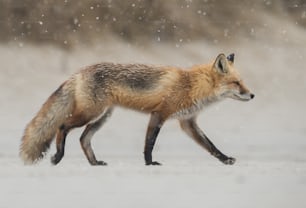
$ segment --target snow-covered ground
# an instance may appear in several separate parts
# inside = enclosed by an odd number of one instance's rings
[[[210,45],[204,42],[195,42],[179,46],[159,43],[137,47],[118,41],[111,40],[94,48],[78,48],[72,51],[65,51],[49,46],[36,47],[25,44],[21,48],[7,44],[0,46],[1,67],[0,72],[0,129],[1,133],[0,146],[0,207],[27,207],[31,208],[42,207],[202,207],[285,207],[306,207],[306,93],[306,74],[305,70],[306,38],[305,32],[295,28],[287,31],[286,37],[266,40],[243,40],[240,44],[218,45]],[[159,167],[148,167],[144,165],[142,152],[148,116],[123,109],[117,109],[111,119],[94,137],[93,144],[97,156],[110,164],[105,167],[90,167],[79,145],[80,128],[69,134],[66,145],[66,154],[59,166],[51,166],[49,160],[55,150],[53,146],[44,160],[34,166],[24,166],[18,157],[19,144],[25,126],[38,110],[47,97],[71,74],[83,66],[102,61],[127,62],[135,62],[184,66],[211,61],[220,52],[236,52],[236,65],[249,88],[256,94],[255,99],[247,103],[231,100],[227,100],[211,107],[202,113],[199,118],[199,124],[219,149],[238,160],[234,166],[225,166],[199,147],[180,130],[178,123],[174,120],[168,121],[162,129],[153,153],[154,158],[164,164]],[[281,34],[282,30],[273,32]]]

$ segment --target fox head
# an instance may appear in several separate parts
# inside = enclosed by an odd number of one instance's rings
[[[242,101],[248,101],[254,98],[255,97],[245,85],[242,80],[238,72],[234,67],[234,55],[233,53],[226,57],[224,54],[219,54],[214,62],[212,67],[215,75],[217,75],[215,77],[216,83],[215,81],[218,96],[222,97],[226,97]]]

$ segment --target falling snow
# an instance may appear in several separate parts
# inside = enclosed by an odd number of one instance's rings
[[[221,1],[199,1],[189,0],[168,2],[164,1],[73,1],[69,0],[55,1],[46,0],[33,4],[32,0],[28,0],[26,5],[3,0],[0,10],[0,52],[2,66],[0,80],[1,101],[0,178],[0,207],[29,207],[33,208],[66,207],[201,207],[278,207],[306,207],[305,128],[306,119],[303,114],[306,103],[304,96],[306,89],[304,61],[306,57],[306,13],[303,1],[268,0],[232,4]],[[224,166],[182,132],[177,120],[169,120],[164,124],[153,152],[154,158],[164,164],[160,167],[148,167],[144,165],[142,152],[149,116],[117,107],[112,117],[94,137],[92,145],[98,159],[104,159],[110,164],[106,167],[90,167],[79,145],[79,138],[83,129],[77,128],[72,131],[66,141],[65,157],[58,166],[50,166],[49,158],[55,153],[55,142],[51,144],[51,149],[46,158],[34,166],[24,166],[18,156],[18,149],[25,126],[33,117],[49,95],[69,77],[85,66],[101,62],[144,63],[179,67],[188,70],[192,65],[212,62],[219,53],[232,53],[236,53],[234,67],[238,68],[247,87],[257,95],[251,102],[240,102],[229,99],[203,110],[197,118],[198,124],[220,150],[238,160],[234,166]],[[170,93],[166,93],[163,101],[169,99]],[[185,90],[181,81],[180,90]],[[173,77],[169,77],[167,81],[172,82]]]

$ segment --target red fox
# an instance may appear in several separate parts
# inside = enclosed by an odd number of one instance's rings
[[[114,107],[119,106],[151,114],[145,138],[144,157],[146,165],[162,165],[158,162],[152,160],[152,151],[157,137],[162,126],[167,119],[174,118],[178,120],[182,129],[202,147],[225,164],[235,164],[235,158],[229,157],[219,151],[197,125],[196,118],[199,112],[207,106],[225,98],[231,98],[242,101],[248,101],[254,98],[254,94],[250,93],[234,67],[234,54],[226,56],[220,53],[211,64],[194,66],[187,71],[176,67],[143,65],[139,64],[123,64],[103,63],[90,66],[75,74],[61,85],[48,99],[37,114],[26,127],[20,148],[20,155],[25,164],[35,163],[45,155],[56,134],[56,153],[51,158],[51,162],[55,165],[59,163],[64,156],[65,140],[68,133],[74,128],[87,125],[80,138],[81,146],[88,160],[91,165],[107,165],[106,162],[97,160],[91,146],[91,140],[94,134],[106,121],[111,115]]]

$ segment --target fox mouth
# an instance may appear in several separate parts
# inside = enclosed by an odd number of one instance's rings
[[[254,94],[247,95],[243,94],[244,95],[238,94],[240,95],[234,94],[233,97],[234,99],[242,101],[248,101],[254,98]]]

